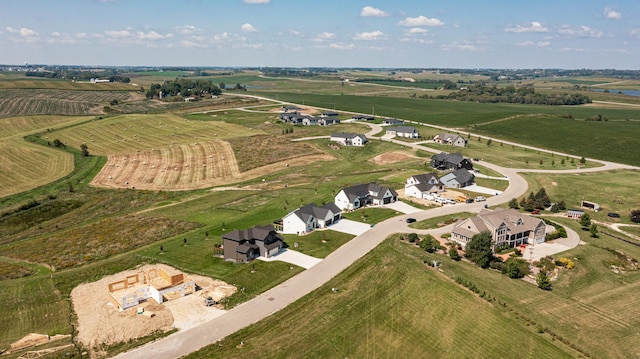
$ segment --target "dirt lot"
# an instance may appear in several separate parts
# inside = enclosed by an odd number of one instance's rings
[[[155,268],[160,268],[170,275],[181,273],[177,269],[161,264],[145,266],[106,277],[98,281],[81,285],[75,288],[71,293],[74,309],[78,317],[78,340],[93,352],[99,352],[102,345],[108,345],[126,341],[130,339],[145,336],[157,331],[166,331],[173,328],[186,329],[225,313],[221,309],[214,307],[206,307],[203,303],[204,298],[210,295],[214,297],[229,296],[235,292],[236,288],[221,281],[201,276],[188,274],[202,289],[193,294],[160,304],[152,300],[148,300],[140,305],[120,312],[109,298],[108,284],[123,279],[127,276]],[[137,307],[142,307],[147,312],[154,312],[153,318],[137,314]]]
[[[388,152],[379,155],[371,159],[370,161],[376,164],[388,164],[402,161],[412,157],[408,154],[401,152]]]

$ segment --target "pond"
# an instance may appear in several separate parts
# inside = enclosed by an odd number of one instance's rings
[[[612,89],[608,89],[609,93],[613,94],[617,94],[619,93],[632,96],[640,96],[640,90],[622,90]],[[593,91],[598,92],[603,92],[606,90],[602,89],[593,89]]]

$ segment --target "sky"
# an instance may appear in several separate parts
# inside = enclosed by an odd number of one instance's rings
[[[264,67],[483,68],[640,69],[640,0],[438,0],[313,0],[3,0],[0,7],[0,64],[30,64],[108,66],[211,66]]]

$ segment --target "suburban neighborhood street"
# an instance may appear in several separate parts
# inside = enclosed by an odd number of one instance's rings
[[[325,284],[374,248],[392,234],[397,233],[422,232],[407,227],[406,218],[411,217],[419,221],[464,211],[471,212],[479,212],[485,205],[494,206],[508,202],[511,198],[518,198],[527,192],[528,186],[527,181],[517,172],[534,172],[559,174],[568,173],[577,173],[618,169],[639,169],[636,167],[597,160],[604,166],[594,168],[563,170],[529,170],[505,168],[482,161],[478,162],[483,166],[498,172],[505,176],[509,182],[508,188],[498,195],[487,198],[486,202],[445,206],[402,215],[377,223],[372,227],[366,226],[360,234],[317,263],[310,262],[309,268],[297,275],[271,289],[209,321],[195,327],[175,333],[169,336],[116,356],[116,358],[145,358],[164,359],[175,358],[185,355],[217,341],[243,328],[261,320],[273,314],[302,297]],[[579,238],[575,232],[568,230],[569,236],[565,241],[558,241],[555,249],[566,250],[578,244]],[[421,150],[439,153],[440,151],[425,147],[418,144],[391,139],[391,142]],[[382,130],[380,125],[368,124],[372,128],[367,134],[368,138]],[[534,256],[538,257],[544,253],[535,246]],[[529,258],[531,252],[525,252],[525,258]],[[340,287],[339,283],[332,286]],[[542,151],[550,152],[542,149],[535,149]]]

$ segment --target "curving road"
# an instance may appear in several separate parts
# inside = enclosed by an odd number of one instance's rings
[[[526,193],[528,185],[525,179],[518,172],[576,173],[617,169],[640,169],[636,167],[602,161],[603,167],[568,170],[529,170],[505,168],[482,161],[481,165],[496,171],[508,177],[510,185],[502,194],[488,198],[486,202],[451,206],[445,206],[392,218],[376,224],[373,228],[349,241],[316,265],[254,298],[199,326],[182,331],[116,356],[116,358],[143,359],[150,358],[159,359],[180,357],[213,343],[239,330],[271,315],[323,285],[378,245],[392,233],[416,231],[407,227],[405,219],[411,217],[421,220],[464,211],[478,212],[486,204],[493,206],[508,202],[512,198],[517,198]],[[408,143],[392,139],[391,142],[427,151],[440,152],[417,144]],[[368,124],[372,129],[367,135],[368,137],[383,130],[380,125]],[[534,148],[542,151],[546,150]]]

